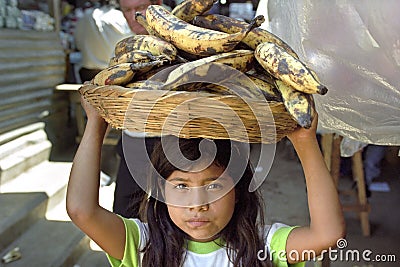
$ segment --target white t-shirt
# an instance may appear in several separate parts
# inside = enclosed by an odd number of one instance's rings
[[[82,59],[81,63],[82,67],[89,69],[102,69],[107,68],[111,57],[114,55],[115,46],[117,42],[129,36],[133,35],[121,11],[117,10],[111,6],[101,6],[103,7],[87,10],[84,16],[78,21],[74,35],[77,48],[82,52]]]
[[[148,231],[148,225],[137,219],[130,219],[122,218],[125,224],[126,236],[126,240],[124,256],[122,260],[118,260],[108,255],[111,266],[116,267],[137,267],[141,266],[142,253],[138,253],[145,247],[147,241],[146,238]],[[227,267],[233,267],[233,264],[229,260],[226,249],[227,248],[219,246],[215,241],[207,242],[202,242],[188,241],[188,248],[183,267],[206,267],[210,266]],[[266,226],[264,230],[265,250],[257,252],[260,260],[266,260],[266,251],[271,252],[276,255],[285,251],[287,238],[290,232],[294,227],[290,227],[280,223],[275,223],[270,226]],[[287,261],[283,260],[281,255],[275,258],[272,254],[273,260],[273,266],[278,267],[287,267],[288,265]],[[304,266],[305,263],[299,263],[290,266],[295,266],[297,267]]]

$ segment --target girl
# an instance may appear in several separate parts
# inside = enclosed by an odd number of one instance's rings
[[[252,172],[245,153],[240,144],[232,141],[167,138],[166,142],[157,145],[152,156],[153,169],[151,173],[149,197],[144,199],[141,209],[141,219],[125,219],[102,208],[98,203],[100,152],[107,125],[94,108],[82,100],[88,119],[86,129],[74,160],[67,191],[67,210],[72,221],[107,253],[112,266],[219,266],[285,266],[309,260],[310,255],[317,255],[336,245],[336,241],[344,236],[344,221],[336,188],[323,160],[315,135],[317,119],[314,120],[312,128],[307,130],[301,127],[288,135],[298,154],[305,173],[311,224],[304,227],[289,227],[281,224],[263,225],[263,213],[260,196],[257,192],[249,192],[248,187],[252,178]],[[179,141],[179,152],[176,145]]]

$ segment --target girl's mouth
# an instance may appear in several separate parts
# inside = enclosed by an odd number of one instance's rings
[[[206,219],[199,219],[195,218],[197,219],[191,219],[187,221],[188,224],[193,227],[200,227],[205,225],[209,223],[210,221]]]

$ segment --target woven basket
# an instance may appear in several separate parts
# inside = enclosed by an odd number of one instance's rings
[[[292,131],[297,127],[297,123],[292,119],[281,102],[269,102],[259,99],[243,98],[233,95],[220,95],[202,92],[148,90],[131,89],[119,86],[99,86],[88,84],[81,87],[79,91],[90,103],[98,109],[102,117],[114,128],[147,133],[159,136],[170,134],[184,138],[200,137],[214,139],[230,139],[243,142],[271,144],[279,141],[288,133]]]

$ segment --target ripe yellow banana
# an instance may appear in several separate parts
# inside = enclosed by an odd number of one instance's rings
[[[160,5],[150,5],[146,11],[146,19],[149,27],[161,37],[183,51],[196,55],[207,56],[230,51],[234,49],[237,44],[243,39],[252,28],[260,26],[264,20],[264,16],[259,16],[252,20],[248,27],[245,29],[233,34],[229,34],[217,31],[207,29],[196,26],[182,20],[173,15]]]
[[[314,113],[314,106],[313,102],[312,95],[303,93],[296,90],[282,81],[280,80],[276,80],[276,86],[281,94],[286,109],[291,116],[301,127],[310,129]]]
[[[264,69],[272,75],[299,91],[309,94],[317,93],[322,95],[326,94],[328,89],[317,80],[305,64],[288,53],[282,48],[274,43],[266,42],[257,46],[255,52],[255,56],[257,60]]]
[[[193,24],[201,27],[224,32],[229,33],[235,33],[240,31],[248,27],[248,23],[229,17],[223,15],[215,14],[211,14],[207,15],[196,16],[193,20]],[[290,46],[278,37],[270,32],[264,29],[258,28],[253,28],[242,41],[251,48],[254,49],[260,44],[266,42],[270,42],[275,43],[283,48],[290,54],[296,58],[298,58],[297,54],[294,51]]]
[[[168,57],[164,55],[156,56],[152,55],[149,51],[141,50],[133,50],[118,56],[120,57],[112,57],[110,60],[109,66],[112,66],[117,65],[123,63],[142,63],[161,60],[162,61],[168,61]]]
[[[195,16],[200,15],[205,13],[211,9],[215,1],[216,0],[204,0],[200,1],[196,0],[184,0],[174,8],[171,12],[172,15],[174,15],[180,19],[187,22],[191,22],[195,17]]]
[[[121,64],[109,67],[103,70],[96,75],[93,79],[93,84],[98,85],[123,85],[131,81],[135,74],[131,67],[132,63],[123,63]]]
[[[140,50],[149,51],[152,55],[157,56],[163,55],[167,57],[170,61],[174,60],[177,54],[177,50],[171,43],[167,42],[160,38],[152,35],[135,35],[126,38],[118,42],[115,47],[115,56],[118,57],[130,51],[136,50]]]

